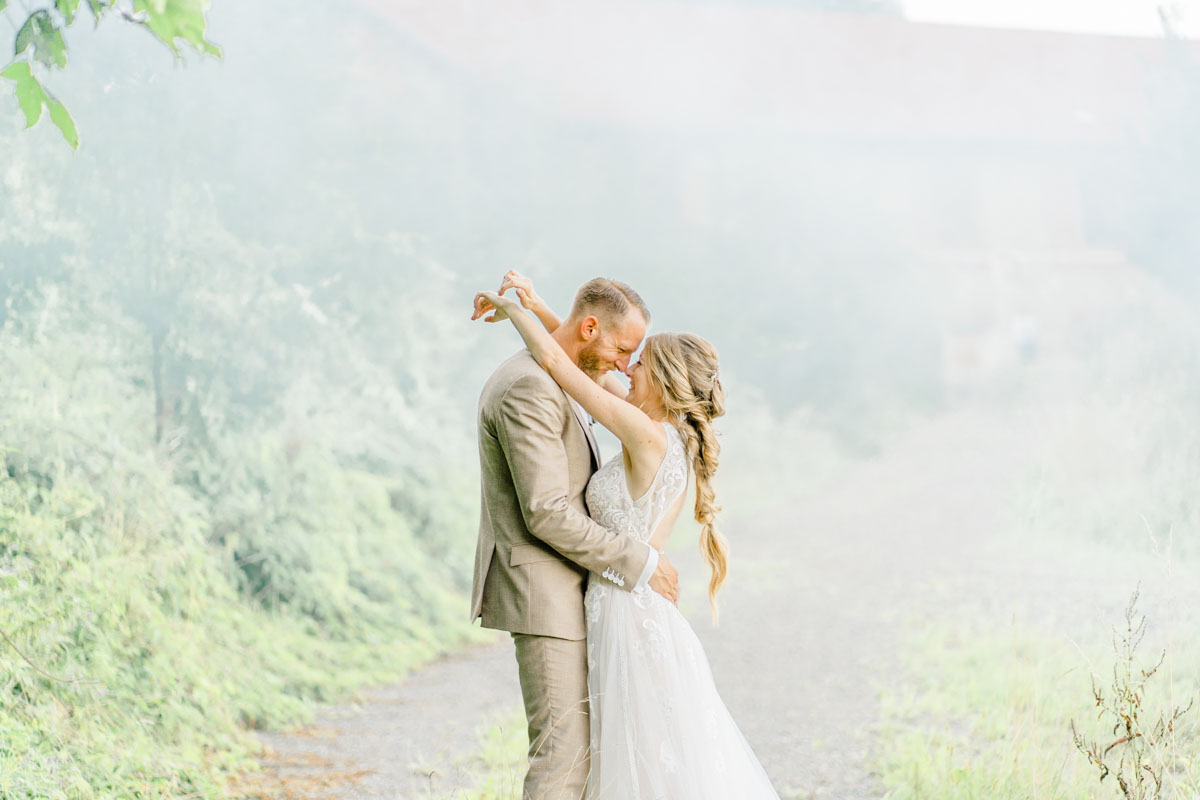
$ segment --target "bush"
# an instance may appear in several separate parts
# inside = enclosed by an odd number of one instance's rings
[[[305,718],[313,701],[334,698],[366,683],[394,679],[413,666],[471,638],[460,590],[468,560],[451,567],[438,557],[474,532],[465,522],[473,496],[436,491],[417,474],[377,473],[345,462],[326,441],[297,442],[268,406],[238,426],[209,426],[208,437],[184,448],[156,440],[153,396],[140,326],[119,312],[43,283],[26,313],[11,313],[0,333],[0,449],[0,629],[5,637],[0,672],[0,798],[144,798],[225,795],[225,773],[254,766],[252,727],[289,725]]]

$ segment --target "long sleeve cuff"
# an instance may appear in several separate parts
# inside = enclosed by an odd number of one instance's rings
[[[637,590],[647,586],[657,567],[659,560],[659,552],[652,547],[649,547],[649,556],[645,566],[634,588]]]

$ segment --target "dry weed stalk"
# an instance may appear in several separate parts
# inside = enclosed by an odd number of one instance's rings
[[[1186,707],[1178,706],[1169,712],[1160,712],[1156,721],[1149,725],[1142,720],[1153,717],[1145,707],[1146,685],[1165,663],[1166,649],[1151,668],[1135,669],[1135,653],[1146,633],[1146,617],[1135,612],[1140,587],[1133,592],[1125,613],[1125,631],[1113,630],[1113,648],[1116,655],[1110,691],[1107,695],[1094,674],[1092,678],[1092,692],[1099,711],[1097,719],[1111,718],[1114,722],[1112,729],[1114,740],[1106,745],[1085,739],[1072,719],[1071,728],[1075,746],[1097,770],[1102,784],[1109,775],[1114,775],[1122,798],[1126,800],[1159,800],[1163,797],[1164,771],[1175,759],[1173,748],[1169,746],[1177,721],[1191,710],[1195,698],[1190,698]]]

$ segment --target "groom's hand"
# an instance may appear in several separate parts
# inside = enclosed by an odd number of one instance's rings
[[[665,555],[660,553],[657,567],[648,582],[649,587],[677,606],[679,596],[679,590],[678,573]]]

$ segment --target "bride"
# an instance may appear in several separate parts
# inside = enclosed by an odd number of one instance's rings
[[[587,800],[752,800],[779,797],[717,692],[706,656],[694,632],[675,605],[649,589],[613,592],[602,580],[592,580],[585,596],[587,636],[591,768],[587,783]],[[700,549],[711,570],[709,598],[716,619],[716,596],[726,577],[727,547],[713,520],[718,510],[712,485],[720,447],[711,421],[725,412],[716,351],[706,340],[688,333],[657,333],[646,340],[640,360],[628,367],[629,391],[607,373],[600,383],[586,375],[522,308],[529,307],[551,332],[560,320],[538,298],[527,278],[510,272],[501,288],[514,287],[520,301],[499,293],[479,292],[475,307],[496,312],[488,321],[511,319],[536,360],[575,401],[622,441],[622,450],[594,474],[585,493],[590,513],[599,523],[663,550],[684,504],[689,475],[696,483],[695,519],[701,524]]]

